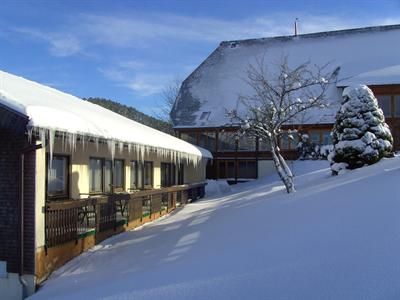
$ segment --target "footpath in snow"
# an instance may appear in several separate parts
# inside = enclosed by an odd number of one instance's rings
[[[179,209],[168,216],[135,230],[118,235],[104,241],[88,252],[73,260],[57,271],[31,299],[233,299],[400,299],[400,157],[383,160],[377,164],[331,178],[328,163],[323,161],[296,162],[294,166],[297,192],[290,195],[285,194],[283,185],[272,177],[232,187],[230,191],[219,193]]]

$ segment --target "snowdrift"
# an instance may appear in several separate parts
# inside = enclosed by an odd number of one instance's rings
[[[297,192],[289,195],[284,192],[284,188],[279,182],[269,178],[235,186],[232,190],[188,205],[169,216],[139,229],[119,235],[104,241],[89,252],[75,259],[54,274],[31,299],[378,299],[400,299],[400,217],[400,195],[398,187],[400,175],[400,156],[389,159],[383,159],[380,163],[331,177],[328,162],[314,161],[295,162],[294,169]]]

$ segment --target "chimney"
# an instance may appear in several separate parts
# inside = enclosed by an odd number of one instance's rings
[[[299,19],[297,18],[295,18],[294,27],[294,35],[297,36],[298,34],[298,23]]]

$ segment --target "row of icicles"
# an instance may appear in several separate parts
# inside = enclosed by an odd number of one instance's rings
[[[151,146],[140,144],[129,143],[125,142],[112,140],[80,134],[57,131],[53,129],[36,128],[30,127],[28,129],[28,139],[30,143],[34,138],[40,140],[43,148],[47,148],[47,152],[49,153],[49,161],[51,165],[54,151],[54,144],[56,139],[61,141],[61,148],[63,153],[70,153],[72,154],[76,152],[78,141],[84,152],[87,147],[88,143],[94,143],[96,146],[96,151],[98,152],[100,144],[107,144],[111,159],[114,160],[116,150],[121,154],[126,148],[130,157],[134,155],[135,159],[143,162],[150,154],[154,153],[169,161],[171,161],[177,164],[183,163],[192,164],[195,168],[202,159],[201,156],[164,148],[158,148]]]

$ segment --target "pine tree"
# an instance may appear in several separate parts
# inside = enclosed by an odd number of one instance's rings
[[[121,115],[140,123],[172,135],[174,135],[174,131],[171,124],[145,114],[132,107],[127,106],[114,101],[102,98],[86,98],[82,99],[101,106]]]
[[[336,116],[336,120],[332,134],[334,149],[330,156],[332,173],[336,175],[343,168],[353,169],[372,164],[377,162],[383,157],[392,155],[393,143],[393,139],[389,128],[385,121],[384,116],[372,91],[366,85],[358,85],[345,88],[343,92],[343,98],[341,107]]]

